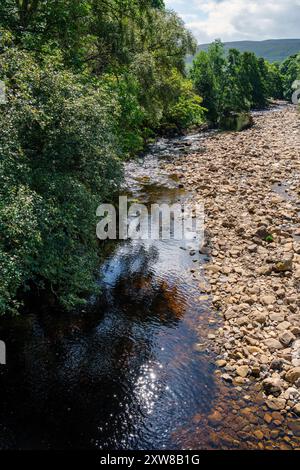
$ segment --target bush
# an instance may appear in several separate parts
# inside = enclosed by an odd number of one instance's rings
[[[167,89],[166,93],[169,97],[170,101],[164,112],[162,122],[162,128],[165,129],[175,128],[178,132],[203,123],[206,109],[201,106],[203,99],[194,92],[192,81],[184,78],[174,69],[165,85]]]
[[[119,104],[113,94],[92,85],[84,78],[47,63],[42,66],[38,65],[30,54],[11,49],[0,56],[0,79],[6,82],[8,93],[8,101],[0,118],[0,149],[1,153],[0,170],[1,186],[0,225],[1,229],[0,250],[0,261],[3,284],[0,293],[0,313],[8,309],[16,310],[16,295],[19,289],[26,289],[33,285],[47,286],[63,306],[71,308],[83,299],[94,287],[94,270],[97,264],[97,243],[95,235],[96,220],[95,215],[96,207],[103,201],[109,201],[117,191],[122,175],[122,167],[117,154],[118,144],[113,134],[119,117]]]

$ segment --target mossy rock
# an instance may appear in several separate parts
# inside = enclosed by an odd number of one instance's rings
[[[231,131],[241,131],[249,128],[253,126],[254,122],[253,118],[250,113],[231,113],[231,114],[221,119],[220,124],[221,129]]]

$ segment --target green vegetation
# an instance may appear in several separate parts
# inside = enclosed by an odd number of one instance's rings
[[[142,150],[149,139],[159,133],[180,131],[204,122],[206,112],[211,122],[218,123],[221,117],[233,111],[249,110],[253,106],[265,106],[268,97],[281,97],[283,92],[288,96],[290,82],[299,72],[299,61],[295,56],[281,66],[271,65],[249,53],[242,54],[232,49],[226,58],[221,42],[213,44],[208,53],[202,51],[195,60],[190,77],[185,76],[185,55],[195,53],[195,41],[174,12],[166,11],[163,0],[2,0],[0,6],[0,79],[6,85],[7,103],[1,104],[0,127],[0,267],[1,271],[0,314],[18,312],[22,295],[27,291],[42,290],[51,294],[61,306],[69,310],[86,301],[90,293],[95,291],[95,277],[100,251],[95,234],[97,205],[114,199],[122,179],[122,161]]]
[[[217,125],[233,112],[241,112],[256,108],[264,108],[270,98],[277,99],[290,98],[292,93],[292,83],[299,75],[299,56],[295,56],[288,59],[281,65],[277,64],[271,64],[262,58],[257,58],[254,53],[248,52],[241,53],[235,49],[230,49],[227,54],[223,45],[220,41],[216,41],[209,47],[208,52],[202,51],[195,57],[190,72],[196,91],[203,97],[203,106],[208,109],[208,118],[212,123]]]
[[[280,71],[282,75],[283,90],[284,98],[290,100],[293,92],[293,84],[296,80],[300,80],[300,53],[287,58],[280,66]]]
[[[18,312],[20,295],[27,290],[43,289],[52,294],[60,305],[69,309],[84,301],[95,288],[95,270],[99,262],[99,248],[95,237],[96,209],[101,202],[109,202],[117,192],[122,178],[122,160],[142,149],[147,139],[164,128],[181,129],[203,121],[203,110],[200,99],[193,90],[192,82],[184,76],[186,54],[195,50],[193,38],[176,15],[165,10],[162,0],[2,0],[0,7],[0,80],[5,82],[7,93],[7,104],[1,105],[0,126],[0,176],[1,180],[0,225],[0,264],[1,268],[0,313]]]

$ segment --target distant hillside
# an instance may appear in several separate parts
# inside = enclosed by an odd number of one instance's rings
[[[248,51],[253,52],[258,56],[266,59],[271,62],[282,61],[289,56],[300,52],[300,39],[274,39],[276,40],[254,41],[245,41],[229,42],[225,43],[225,49],[228,50],[231,48],[235,48],[242,52]],[[198,51],[203,50],[207,51],[209,44],[198,45]],[[188,62],[192,62],[192,57],[189,57]]]

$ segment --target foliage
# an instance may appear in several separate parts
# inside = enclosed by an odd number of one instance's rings
[[[283,92],[286,99],[290,100],[293,93],[293,84],[296,80],[300,80],[300,54],[291,56],[283,62],[280,66],[280,71],[283,77]]]
[[[1,268],[5,282],[1,294],[1,310],[13,307],[18,289],[33,283],[48,286],[65,307],[73,307],[93,286],[93,273],[97,263],[95,232],[95,212],[98,204],[111,199],[117,188],[122,174],[114,133],[115,122],[118,118],[118,104],[113,95],[84,81],[80,82],[71,72],[58,70],[50,63],[41,68],[29,54],[15,49],[11,49],[0,56],[1,79],[5,80],[9,91],[8,102],[0,118],[1,180],[1,205],[0,214],[1,236],[0,252]]]
[[[166,89],[165,92],[169,99],[169,103],[164,112],[162,125],[165,130],[183,130],[194,125],[199,125],[203,123],[205,119],[205,113],[206,109],[201,106],[202,102],[202,98],[195,94],[192,81],[188,79],[183,80],[179,73],[174,69],[165,85]]]
[[[69,309],[82,302],[95,287],[94,274],[100,250],[95,237],[95,209],[101,202],[109,202],[117,192],[122,176],[122,160],[142,150],[148,137],[170,124],[180,129],[199,123],[203,118],[201,99],[193,91],[191,82],[185,77],[185,55],[195,51],[195,41],[175,13],[167,11],[162,0],[2,0],[0,6],[0,80],[5,80],[9,103],[1,105],[0,126],[0,176],[1,180],[0,225],[0,263],[2,282],[0,290],[0,313],[17,311],[20,294],[28,289],[42,289],[52,293],[60,304]]]
[[[196,90],[203,98],[203,104],[208,110],[208,117],[210,121],[216,124],[225,116],[232,112],[248,111],[251,108],[261,108],[266,106],[268,98],[282,98],[282,77],[278,66],[270,64],[261,58],[258,59],[253,53],[247,52],[241,53],[235,49],[230,49],[226,55],[224,46],[220,41],[216,41],[209,47],[208,52],[201,51],[194,60],[190,73],[192,79]]]

